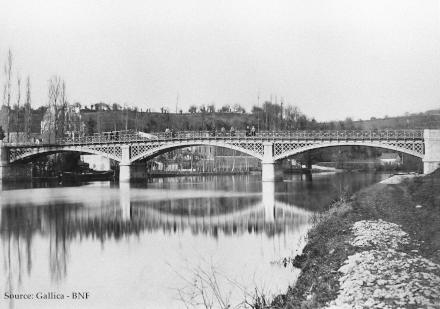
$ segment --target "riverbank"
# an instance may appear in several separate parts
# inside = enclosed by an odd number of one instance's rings
[[[348,200],[343,198],[333,204],[327,212],[316,218],[315,225],[308,235],[308,242],[301,255],[290,260],[293,265],[301,268],[301,273],[295,285],[289,288],[286,294],[275,297],[271,308],[352,308],[356,305],[360,307],[396,308],[403,307],[440,307],[440,189],[440,170],[423,177],[409,177],[398,176],[360,191]]]

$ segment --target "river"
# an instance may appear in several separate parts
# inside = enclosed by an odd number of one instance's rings
[[[212,303],[216,309],[220,303],[229,303],[234,307],[245,300],[252,301],[256,291],[269,297],[285,291],[289,284],[293,284],[300,270],[282,266],[281,259],[301,253],[313,214],[326,209],[331,201],[346,193],[351,193],[387,177],[379,173],[340,173],[336,174],[314,174],[311,181],[296,175],[285,176],[283,181],[272,183],[261,183],[259,175],[238,176],[184,177],[156,179],[147,184],[115,184],[107,182],[97,182],[69,187],[44,185],[4,184],[0,195],[1,261],[0,278],[0,308],[168,308],[203,307]],[[34,299],[5,299],[5,293],[17,295],[30,294]]]

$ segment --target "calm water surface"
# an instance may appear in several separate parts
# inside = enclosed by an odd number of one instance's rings
[[[106,182],[91,183],[76,187],[28,188],[23,184],[4,184],[0,196],[1,213],[0,224],[1,231],[0,308],[180,308],[202,302],[201,289],[205,292],[206,300],[218,307],[218,299],[237,305],[246,298],[251,299],[255,289],[267,295],[274,295],[285,290],[297,278],[298,270],[283,267],[278,261],[300,252],[305,244],[305,236],[310,226],[310,219],[314,212],[321,211],[342,192],[352,192],[388,177],[386,174],[344,173],[313,175],[313,181],[294,175],[285,177],[284,181],[275,183],[262,183],[259,176],[188,177],[156,179],[151,183],[139,185],[119,185]],[[70,296],[73,291],[90,292],[88,300],[3,300],[4,292],[19,293],[55,292]],[[216,298],[212,291],[218,291]]]

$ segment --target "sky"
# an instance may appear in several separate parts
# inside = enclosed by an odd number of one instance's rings
[[[440,0],[271,0],[162,0],[158,1],[140,0],[45,0],[38,1],[0,0],[0,62],[3,68],[8,48],[13,51],[15,72],[25,79],[28,74],[31,80],[33,106],[47,104],[48,81],[52,75],[59,75],[66,81],[68,101],[90,105],[99,101],[131,105],[158,111],[163,106],[173,111],[177,108],[186,111],[190,105],[214,104],[218,108],[225,104],[240,104],[248,110],[254,105],[270,99],[298,106],[304,113],[319,120],[364,119],[424,111],[440,107]],[[4,85],[5,77],[2,69],[0,83]]]

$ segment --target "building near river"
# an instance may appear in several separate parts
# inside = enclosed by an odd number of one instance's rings
[[[400,156],[396,153],[382,153],[380,157],[378,159],[381,165],[389,165],[398,166],[402,164],[402,161]]]
[[[111,160],[107,158],[99,155],[81,155],[81,161],[88,164],[89,168],[96,171],[109,171],[111,168],[110,161]]]

